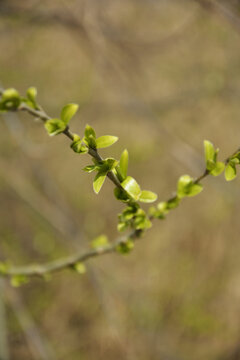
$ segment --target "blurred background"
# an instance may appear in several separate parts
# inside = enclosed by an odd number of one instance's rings
[[[125,147],[130,153],[129,173],[136,178],[143,188],[157,192],[161,201],[169,198],[175,189],[178,176],[185,174],[198,177],[204,170],[203,140],[208,139],[221,149],[219,158],[223,160],[240,146],[240,1],[184,0],[36,0],[0,0],[0,82],[3,87],[16,87],[23,95],[29,86],[37,86],[39,102],[51,116],[57,117],[66,102],[80,103],[80,110],[71,123],[72,130],[82,135],[86,122],[95,127],[98,136],[109,134],[119,136],[119,142],[110,149],[102,150],[101,155],[118,157]],[[57,274],[48,282],[36,279],[18,289],[10,288],[8,281],[0,281],[0,360],[91,360],[96,359],[123,360],[240,360],[240,254],[239,231],[240,192],[239,178],[229,184],[221,177],[204,179],[204,192],[196,198],[186,200],[163,221],[158,220],[129,256],[111,255],[94,259],[87,264],[87,273],[82,276],[67,271]],[[113,185],[108,181],[97,197],[92,190],[92,175],[80,170],[91,161],[88,157],[75,154],[70,150],[68,139],[62,136],[50,138],[42,125],[26,114],[9,114],[0,118],[0,260],[10,259],[16,265],[48,261],[86,249],[95,236],[104,233],[112,240],[116,238],[117,215],[124,207],[113,198]]]

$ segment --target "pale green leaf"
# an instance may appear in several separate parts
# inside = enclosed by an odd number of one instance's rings
[[[125,149],[122,153],[120,158],[120,162],[119,165],[121,174],[124,180],[127,176],[127,172],[128,168],[129,157],[127,149]]]
[[[105,148],[110,146],[114,144],[118,139],[118,137],[114,136],[106,135],[104,136],[98,137],[96,140],[96,147],[99,148]]]
[[[37,89],[35,87],[31,87],[29,88],[28,88],[27,92],[27,96],[30,101],[34,104],[36,104]]]
[[[139,196],[139,201],[147,203],[151,203],[157,200],[157,194],[154,193],[154,192],[143,190],[141,193],[140,198]]]
[[[236,168],[235,164],[228,163],[226,166],[225,171],[225,178],[227,181],[231,181],[232,180],[236,177],[237,173],[236,172]]]
[[[101,235],[97,237],[91,242],[91,247],[95,249],[98,248],[104,247],[108,245],[109,245],[109,243],[108,239],[106,235]]]
[[[216,176],[220,175],[224,170],[225,166],[226,165],[222,162],[216,162],[215,168],[210,172],[212,174],[210,175]]]
[[[106,178],[106,174],[107,175],[105,172],[99,172],[96,176],[93,182],[93,188],[95,193],[98,194],[101,189]]]
[[[205,154],[205,158],[206,164],[208,160],[214,161],[215,154],[215,150],[213,145],[210,141],[206,140],[204,140],[204,146]]]
[[[137,201],[139,198],[141,194],[141,190],[139,185],[138,184],[135,179],[129,176],[121,183],[122,186],[125,190],[133,199]]]
[[[78,262],[74,264],[73,267],[73,268],[77,273],[82,274],[86,273],[86,268],[85,264],[81,262]]]
[[[45,122],[44,125],[47,131],[50,136],[54,136],[61,133],[66,129],[66,125],[62,120],[58,119],[50,119]]]
[[[64,106],[61,112],[61,120],[67,125],[72,118],[75,114],[77,111],[79,107],[77,104],[66,104],[68,105]]]

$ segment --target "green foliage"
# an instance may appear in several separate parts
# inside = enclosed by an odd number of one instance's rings
[[[69,104],[65,106],[64,106],[61,112],[61,117],[60,119],[56,118],[47,120],[44,125],[47,131],[50,136],[54,136],[64,132],[67,127],[69,122],[71,119],[75,114],[78,109],[78,105],[76,104]]]
[[[102,187],[105,181],[107,174],[107,172],[100,172],[102,171],[98,172],[94,179],[93,184],[93,188],[95,193],[98,194]]]
[[[11,285],[14,287],[20,287],[20,286],[25,284],[29,282],[29,278],[24,275],[20,274],[19,275],[15,275],[11,277]]]
[[[26,95],[27,95],[27,99],[22,99],[25,103],[34,109],[39,109],[39,108],[36,101],[37,91],[38,90],[34,87],[29,87],[31,88],[28,88]]]
[[[7,264],[4,262],[0,262],[0,275],[5,275],[7,272],[9,267],[8,264]]]
[[[118,137],[114,136],[106,135],[104,136],[98,137],[96,140],[96,148],[104,148],[108,147],[112,145],[117,141],[118,141]]]
[[[16,110],[20,105],[21,103],[21,98],[17,90],[13,88],[9,88],[3,92],[0,102],[0,110],[1,112],[12,111]]]
[[[225,168],[225,179],[228,181],[230,181],[234,179],[237,175],[236,165],[239,165],[240,163],[240,152],[238,152],[235,154],[230,158],[228,160],[227,164]]]
[[[227,181],[233,180],[237,173],[236,166],[240,164],[240,152],[239,150],[225,161],[226,167],[224,163],[217,160],[219,149],[215,149],[213,145],[210,141],[205,140],[204,143],[206,170],[196,181],[190,175],[182,175],[178,181],[176,195],[171,197],[166,201],[159,202],[156,207],[151,207],[147,213],[141,208],[138,202],[151,203],[157,200],[157,194],[151,191],[146,190],[142,190],[137,181],[131,176],[127,176],[129,159],[128,151],[125,149],[122,153],[119,161],[111,157],[102,159],[98,152],[98,148],[105,148],[114,144],[118,139],[116,136],[106,135],[96,138],[95,130],[89,125],[85,125],[84,136],[81,137],[77,134],[73,134],[68,127],[69,122],[76,113],[78,109],[78,104],[68,104],[62,109],[60,118],[51,118],[51,120],[36,102],[37,91],[35,87],[30,87],[27,91],[26,98],[21,98],[16,89],[8,89],[1,92],[0,107],[0,111],[6,111],[27,110],[31,115],[35,115],[44,121],[44,125],[49,135],[51,136],[63,133],[72,140],[71,147],[74,152],[82,154],[87,153],[92,156],[93,163],[86,166],[83,170],[90,173],[96,171],[96,174],[93,181],[93,189],[97,195],[101,189],[107,176],[109,177],[116,186],[114,193],[115,197],[126,205],[122,212],[118,216],[118,231],[123,231],[131,228],[131,232],[126,241],[122,241],[111,245],[105,235],[99,236],[92,241],[91,247],[97,251],[91,250],[89,257],[98,254],[115,250],[123,254],[129,253],[134,248],[134,239],[141,235],[143,232],[152,226],[151,220],[156,219],[164,219],[169,212],[180,204],[181,198],[197,196],[203,189],[199,181],[209,174],[216,176],[220,174],[225,168],[225,177]],[[20,273],[11,277],[11,282],[13,286],[20,286],[28,281],[28,277]],[[86,269],[84,264],[80,260],[70,266],[67,262],[65,267],[70,267],[81,274],[85,273]],[[5,263],[0,263],[0,274],[5,275],[10,275],[9,268]],[[41,271],[42,276],[50,277],[48,271]],[[38,271],[33,271],[32,275],[40,274]]]
[[[78,274],[82,274],[86,273],[86,268],[85,264],[81,262],[79,262],[75,263],[72,267],[74,271],[75,270]]]
[[[88,152],[88,148],[85,146],[80,138],[77,134],[74,134],[73,136],[74,138],[71,144],[71,148],[72,148],[74,152],[81,154],[84,154]]]
[[[139,185],[133,177],[129,176],[121,183],[121,185],[128,194],[136,201],[138,201],[141,194],[141,190]]]
[[[108,246],[109,244],[109,243],[108,239],[106,235],[101,235],[97,237],[93,240],[92,239],[91,246],[92,248],[96,249]]]
[[[46,121],[44,125],[45,127],[45,128],[50,136],[54,136],[59,134],[63,132],[66,128],[66,124],[60,119],[56,118],[57,119],[51,119]]]
[[[137,230],[145,230],[151,227],[153,225],[152,224],[149,218],[143,209],[141,209],[139,205],[137,203],[133,203],[128,205],[128,207],[123,210],[121,214],[118,215],[118,221],[119,219],[118,226],[118,231],[123,231],[130,227]]]
[[[117,246],[116,248],[117,252],[118,252],[123,255],[125,255],[132,251],[134,247],[134,243],[132,239],[128,239],[127,241],[120,242]]]
[[[97,146],[96,141],[96,135],[94,130],[90,125],[86,125],[85,130],[85,135],[84,140],[85,142],[90,148],[95,149],[96,149]]]
[[[143,190],[143,192],[142,190],[139,198],[139,201],[147,203],[151,203],[157,200],[157,194],[156,194],[153,192],[145,190]]]
[[[193,178],[188,175],[184,175],[179,178],[177,189],[177,194],[180,199],[187,196],[192,197],[190,196],[195,196],[201,192],[203,188],[202,185],[198,184],[194,182]]]
[[[224,170],[225,166],[223,162],[219,162],[217,161],[217,157],[219,150],[220,149],[216,149],[215,151],[213,144],[210,141],[206,140],[204,140],[205,160],[206,164],[206,168],[210,175],[217,176],[221,174]]]
[[[68,125],[69,122],[76,113],[79,107],[77,104],[68,104],[64,106],[61,112],[61,120],[66,124],[64,125]]]
[[[128,167],[129,157],[127,149],[125,149],[122,153],[120,159],[119,166],[117,168],[117,173],[118,177],[121,182],[126,179],[127,175]]]

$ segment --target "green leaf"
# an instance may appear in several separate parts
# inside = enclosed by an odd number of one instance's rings
[[[61,120],[67,125],[72,118],[75,114],[77,111],[79,107],[77,104],[68,104],[64,106],[61,112]]]
[[[103,169],[105,169],[107,171],[111,171],[117,166],[118,162],[116,159],[112,158],[106,158],[103,162]]]
[[[31,88],[28,88],[27,93],[27,97],[35,106],[36,104],[37,89],[34,87],[30,87]]]
[[[106,235],[101,235],[97,237],[91,242],[91,247],[95,249],[105,247],[108,245],[109,245],[109,243],[108,239]]]
[[[226,165],[225,172],[225,178],[228,182],[229,181],[233,180],[236,176],[237,175],[236,168],[235,164],[234,164],[230,162]]]
[[[128,254],[129,252],[133,250],[134,246],[134,244],[133,240],[129,239],[126,241],[124,241],[118,244],[116,248],[117,252],[118,252],[124,255]]]
[[[9,267],[8,264],[4,263],[5,262],[0,262],[0,273],[1,275],[5,275],[7,272]]]
[[[216,162],[215,168],[212,171],[211,169],[211,173],[210,171],[211,175],[216,176],[220,175],[224,170],[225,166],[226,165],[222,162]]]
[[[138,184],[135,179],[129,176],[121,183],[122,186],[129,195],[136,201],[138,200],[141,194],[141,190],[139,185]]]
[[[78,262],[74,264],[73,267],[73,268],[77,273],[82,274],[86,273],[86,268],[85,264],[81,262]]]
[[[54,136],[59,134],[63,132],[66,128],[66,125],[62,120],[58,119],[50,119],[45,122],[44,125],[47,131],[50,136]]]
[[[200,193],[203,189],[203,186],[200,184],[192,184],[189,189],[187,196],[191,197],[195,196]]]
[[[107,175],[105,172],[99,172],[96,176],[93,182],[93,188],[95,193],[98,194],[101,189],[101,187],[102,187]]]
[[[20,286],[29,282],[29,279],[24,275],[16,275],[12,276],[10,281],[12,286],[15,287],[20,287]]]
[[[208,140],[204,140],[205,159],[205,160],[207,164],[208,160],[216,162],[214,161],[215,155],[215,150],[213,144],[209,141]]]
[[[192,184],[193,179],[188,175],[184,175],[180,177],[178,181],[177,192],[177,194],[179,197],[180,198],[187,196],[189,186]]]
[[[123,178],[123,180],[127,177],[127,173],[128,167],[129,157],[127,149],[125,149],[122,153],[120,159],[120,163],[119,165],[121,174]]]
[[[156,201],[158,196],[154,192],[143,190],[141,193],[140,198],[139,196],[139,201],[147,203],[151,203],[155,201]]]
[[[179,198],[182,198],[186,196],[191,197],[191,196],[195,196],[203,190],[201,189],[203,189],[201,184],[195,184],[193,180],[193,178],[188,175],[184,175],[179,178],[178,185],[177,194]]]
[[[89,138],[89,136],[91,136],[95,139],[96,139],[96,135],[94,130],[91,126],[87,124],[85,128],[85,137],[87,141]]]
[[[88,152],[88,148],[83,144],[82,145],[82,140],[80,138],[77,134],[72,135],[74,136],[73,142],[71,144],[71,148],[72,148],[74,152],[82,154],[80,153],[86,153]]]
[[[7,89],[3,92],[0,103],[0,110],[6,111],[10,110],[14,110],[18,108],[21,103],[21,98],[17,90],[13,88],[8,88],[10,89]]]
[[[99,170],[99,166],[95,165],[89,165],[85,167],[84,166],[83,171],[91,173],[92,172],[96,170]]]
[[[104,136],[98,137],[96,140],[96,147],[99,148],[105,148],[110,146],[114,144],[118,139],[118,137],[114,136],[106,135]]]

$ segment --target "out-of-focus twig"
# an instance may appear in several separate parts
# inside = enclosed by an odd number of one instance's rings
[[[9,360],[9,351],[7,339],[7,331],[6,318],[5,299],[5,283],[4,279],[0,279],[0,360]]]

